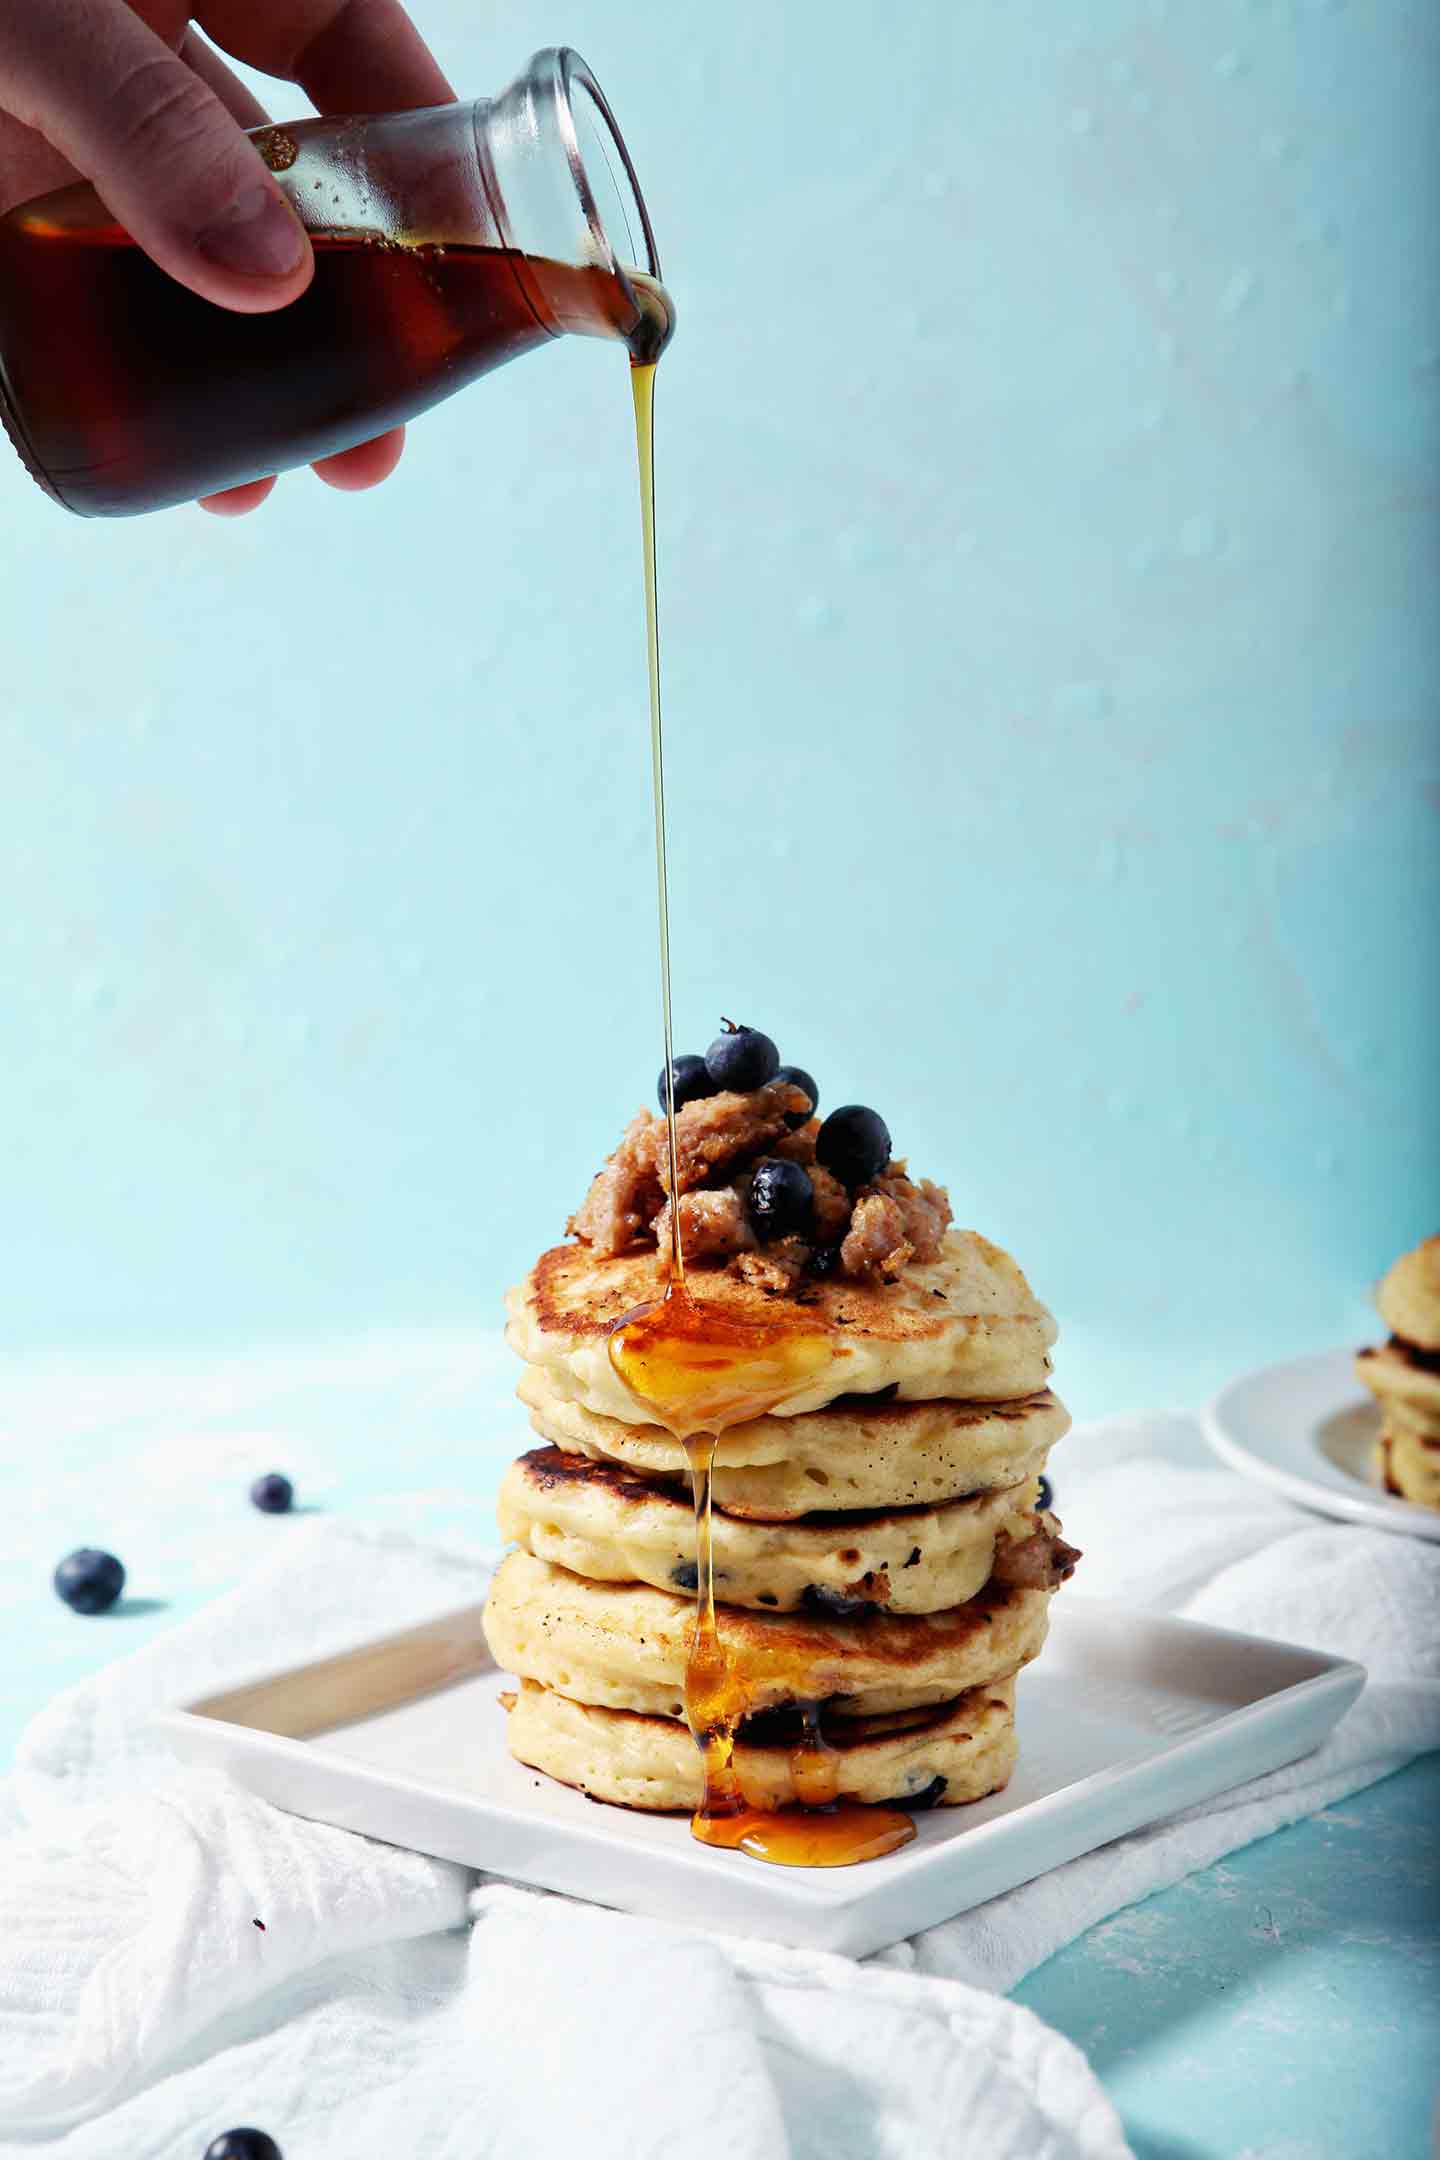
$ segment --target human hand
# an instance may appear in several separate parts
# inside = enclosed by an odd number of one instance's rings
[[[263,72],[298,83],[322,113],[382,111],[447,102],[454,94],[398,0],[203,0],[192,25],[185,0],[0,0],[0,210],[83,176],[94,185],[112,214],[162,269],[211,302],[246,313],[282,308],[307,287],[315,267],[308,237],[243,129],[263,124],[268,116],[226,65],[215,46]],[[401,453],[404,431],[399,428],[314,465],[319,477],[342,490],[369,487],[390,474]],[[270,493],[273,477],[205,498],[203,507],[227,516],[253,508]]]

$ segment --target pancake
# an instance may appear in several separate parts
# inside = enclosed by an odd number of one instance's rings
[[[1355,1363],[1356,1376],[1375,1395],[1388,1415],[1402,1409],[1414,1417],[1430,1417],[1440,1422],[1440,1367],[1427,1361],[1431,1354],[1417,1352],[1394,1340],[1384,1346],[1359,1351]]]
[[[1440,1351],[1440,1234],[1428,1238],[1393,1264],[1380,1287],[1376,1303],[1389,1329],[1404,1342],[1425,1351]]]
[[[715,1594],[725,1604],[790,1612],[803,1609],[842,1613],[851,1605],[898,1613],[926,1613],[953,1607],[978,1594],[991,1575],[998,1538],[1020,1543],[1036,1530],[1034,1482],[933,1509],[907,1509],[869,1514],[823,1514],[777,1525],[732,1518],[718,1508],[711,1512]],[[643,1479],[617,1466],[549,1447],[522,1456],[508,1471],[497,1502],[501,1535],[537,1556],[593,1581],[648,1584],[664,1591],[694,1592],[697,1582],[694,1512],[688,1493]]]
[[[1440,1427],[1414,1425],[1393,1418],[1387,1420],[1377,1451],[1378,1466],[1387,1489],[1416,1504],[1440,1509]]]
[[[914,1718],[850,1720],[850,1728],[827,1726],[840,1800],[917,1805],[955,1805],[981,1798],[1005,1785],[1014,1766],[1013,1679],[989,1684]],[[670,1718],[590,1707],[526,1680],[508,1717],[510,1751],[521,1761],[604,1801],[647,1811],[694,1810],[702,1798],[701,1758],[687,1729]],[[743,1740],[734,1748],[733,1763],[744,1798],[752,1808],[776,1809],[797,1803],[789,1745],[751,1745]]]
[[[1022,1485],[1040,1474],[1050,1447],[1069,1429],[1068,1412],[1048,1390],[1019,1401],[973,1404],[938,1401],[878,1403],[865,1397],[843,1398],[822,1411],[763,1417],[726,1429],[717,1446],[713,1487],[715,1504],[731,1516],[778,1522],[816,1510],[865,1510],[934,1505],[980,1492]],[[686,1468],[681,1447],[657,1425],[633,1423],[595,1412],[566,1394],[555,1371],[528,1367],[517,1389],[541,1438],[569,1451],[682,1483]]]
[[[992,1583],[973,1600],[944,1612],[921,1616],[884,1615],[846,1621],[724,1607],[719,1612],[720,1641],[742,1666],[749,1710],[841,1697],[857,1712],[886,1712],[949,1700],[967,1689],[1007,1676],[1038,1654],[1047,1631],[1049,1592],[1041,1588],[1008,1588]],[[499,1666],[585,1704],[683,1717],[685,1671],[694,1624],[694,1599],[644,1586],[591,1582],[520,1549],[508,1555],[494,1577],[483,1620],[487,1641]]]
[[[1385,1428],[1398,1437],[1406,1437],[1431,1448],[1440,1449],[1440,1414],[1428,1406],[1418,1406],[1410,1400],[1399,1400],[1387,1406]]]
[[[805,1280],[795,1295],[770,1294],[720,1266],[696,1266],[686,1278],[697,1303],[717,1307],[730,1321],[784,1326],[821,1347],[773,1410],[781,1418],[819,1409],[843,1395],[895,1389],[900,1400],[1015,1400],[1045,1388],[1056,1325],[1011,1257],[974,1232],[950,1230],[938,1260],[908,1266],[899,1282]],[[650,1423],[648,1411],[611,1366],[607,1336],[622,1317],[663,1294],[665,1275],[657,1252],[639,1249],[605,1259],[578,1242],[550,1249],[509,1297],[507,1339],[525,1362],[546,1369],[558,1393],[597,1413],[632,1423]]]

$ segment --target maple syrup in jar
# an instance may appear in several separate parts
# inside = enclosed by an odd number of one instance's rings
[[[622,341],[638,362],[657,358],[672,322],[634,172],[599,88],[575,53],[549,51],[500,99],[362,119],[314,120],[253,131],[252,138],[312,238],[314,280],[299,298],[275,312],[242,315],[202,299],[155,266],[84,184],[21,206],[0,221],[0,416],[33,475],[60,503],[84,515],[125,515],[166,506],[330,455],[415,416],[491,370],[571,332]]]

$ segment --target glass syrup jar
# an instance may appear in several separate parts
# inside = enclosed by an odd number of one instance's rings
[[[625,144],[598,84],[577,52],[549,48],[498,98],[369,117],[320,118],[251,130],[252,139],[312,238],[315,276],[303,295],[270,314],[238,314],[199,297],[161,271],[111,218],[93,188],[82,183],[18,206],[0,221],[0,417],[34,478],[62,505],[84,516],[128,515],[172,505],[332,455],[417,415],[491,370],[569,333],[623,340],[637,362],[655,359],[674,325],[648,216]]]

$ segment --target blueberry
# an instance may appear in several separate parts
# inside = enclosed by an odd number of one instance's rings
[[[711,1076],[704,1058],[693,1054],[684,1054],[674,1058],[675,1104],[677,1111],[690,1102],[712,1095],[718,1091],[718,1084]],[[662,1067],[657,1079],[657,1099],[662,1112],[667,1108],[666,1070]]]
[[[749,1093],[763,1086],[777,1075],[779,1055],[773,1040],[758,1030],[726,1021],[724,1032],[709,1046],[704,1061],[715,1088]]]
[[[206,2149],[203,2160],[283,2160],[281,2149],[268,2134],[258,2129],[243,2127],[229,2130],[216,2138]]]
[[[681,1561],[670,1570],[670,1581],[679,1590],[693,1593],[698,1591],[698,1566],[696,1562],[687,1562]]]
[[[802,1739],[805,1727],[802,1715],[794,1704],[780,1704],[768,1709],[749,1713],[742,1720],[736,1736],[743,1746],[793,1748]]]
[[[852,1104],[839,1107],[826,1118],[817,1137],[816,1154],[820,1163],[851,1189],[870,1183],[883,1170],[891,1155],[891,1139],[887,1126],[877,1113],[867,1107]]]
[[[948,1780],[942,1775],[938,1775],[916,1794],[898,1796],[893,1804],[910,1811],[921,1811],[929,1809],[939,1804],[946,1790]]]
[[[1039,1492],[1036,1504],[1039,1511],[1049,1511],[1053,1505],[1053,1489],[1049,1477],[1041,1476],[1039,1483]]]
[[[748,1206],[750,1219],[757,1236],[763,1244],[790,1234],[805,1235],[813,1221],[813,1187],[809,1176],[802,1166],[780,1158],[765,1158],[758,1164],[752,1176]]]
[[[257,1479],[250,1488],[250,1498],[255,1507],[264,1513],[277,1514],[290,1511],[293,1499],[293,1485],[283,1474],[272,1472]]]
[[[823,1279],[834,1275],[839,1268],[841,1255],[839,1244],[834,1244],[817,1248],[812,1254],[809,1263],[809,1270],[812,1275]]]
[[[93,1615],[109,1610],[120,1596],[126,1580],[125,1568],[114,1555],[92,1548],[80,1548],[69,1554],[55,1569],[53,1583],[56,1593],[71,1609],[82,1614]]]
[[[786,1123],[793,1131],[808,1122],[809,1117],[814,1115],[818,1105],[818,1088],[813,1078],[805,1069],[789,1065],[781,1065],[774,1074],[775,1081],[787,1083],[802,1090],[809,1097],[810,1109],[808,1113],[788,1113]]]
[[[826,1619],[848,1619],[875,1612],[876,1608],[871,1600],[851,1597],[826,1585],[811,1584],[806,1586],[802,1598],[804,1608],[816,1616]]]

